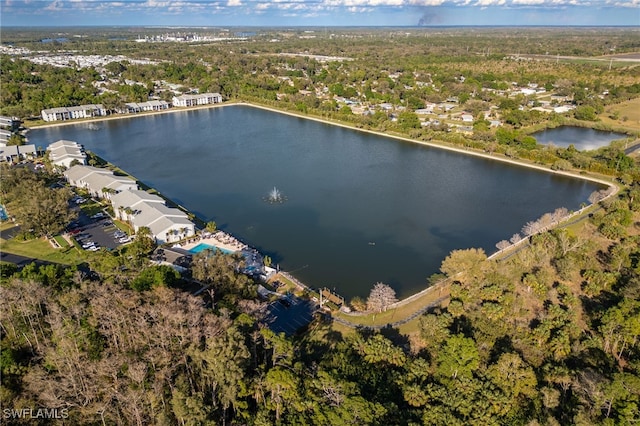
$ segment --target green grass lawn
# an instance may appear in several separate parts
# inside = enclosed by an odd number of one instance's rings
[[[54,249],[49,242],[43,239],[39,239],[24,241],[13,240],[0,240],[0,249],[5,252],[56,263],[71,265],[77,265],[83,263],[85,259],[81,252],[74,247],[69,246],[59,249]]]
[[[60,235],[58,235],[54,237],[54,239],[58,244],[63,249],[69,246],[69,243]]]

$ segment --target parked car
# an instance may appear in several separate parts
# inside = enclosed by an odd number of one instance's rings
[[[97,219],[105,217],[105,214],[103,212],[99,212],[91,216],[92,219]]]
[[[95,246],[95,244],[94,242],[89,240],[83,243],[82,246],[83,249],[87,249],[93,246]]]
[[[127,243],[131,241],[131,240],[128,236],[124,236],[126,237],[123,237],[119,239],[118,240],[119,243]]]

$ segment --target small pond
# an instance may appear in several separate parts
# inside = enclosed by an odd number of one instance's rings
[[[547,129],[531,135],[536,138],[538,144],[545,145],[552,144],[557,147],[561,147],[565,148],[572,144],[577,149],[582,151],[593,150],[609,145],[612,141],[626,138],[625,134],[607,131],[596,130],[592,129],[573,126],[563,126],[551,129]]]

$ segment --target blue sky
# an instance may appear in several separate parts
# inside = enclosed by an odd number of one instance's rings
[[[640,25],[640,0],[218,0],[0,0],[0,25],[5,26],[88,26],[100,25],[153,26],[347,26],[495,25]]]

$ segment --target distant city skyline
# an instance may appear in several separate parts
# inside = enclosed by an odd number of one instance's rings
[[[0,22],[1,26],[187,26],[210,27],[247,26],[456,26],[522,26],[526,25],[545,26],[640,26],[640,0],[349,0],[118,0],[0,0]]]

